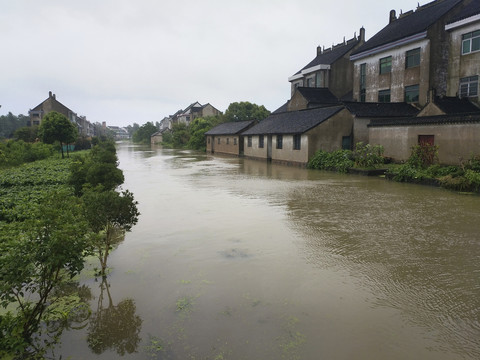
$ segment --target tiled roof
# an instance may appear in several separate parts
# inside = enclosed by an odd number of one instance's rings
[[[424,125],[454,124],[461,123],[480,123],[480,113],[475,113],[473,114],[445,115],[436,116],[414,117],[403,118],[377,119],[372,119],[368,127],[394,126]]]
[[[350,51],[359,43],[359,40],[354,40],[352,39],[345,44],[333,46],[333,49],[325,51],[318,55],[309,63],[296,73],[294,75],[300,74],[302,70],[303,70],[319,65],[330,65]]]
[[[364,44],[354,51],[351,56],[356,55],[390,43],[424,32],[462,0],[437,0],[417,8],[413,13],[402,15],[400,17],[390,23],[377,33]]]
[[[272,114],[268,117],[256,125],[242,133],[242,135],[283,134],[301,134],[317,126],[343,109],[343,106],[330,107],[318,108],[296,111],[287,112]]]
[[[463,9],[448,22],[449,23],[453,23],[457,21],[462,20],[475,15],[480,14],[480,5],[478,4],[478,0],[472,0],[468,3],[467,3]]]
[[[447,114],[454,114],[469,113],[480,112],[480,108],[473,104],[468,98],[448,97],[435,97],[434,104],[438,106],[441,110]]]
[[[288,107],[289,101],[288,101],[285,103],[277,109],[271,113],[274,114],[288,111]]]
[[[220,124],[206,132],[205,135],[232,135],[240,133],[245,130],[254,123],[255,120],[247,120],[249,121],[232,122],[228,122]]]
[[[399,103],[378,103],[356,102],[344,102],[345,105],[349,111],[357,117],[373,118],[384,117],[399,117],[412,116],[416,115],[419,111],[418,109],[411,105],[403,102]]]
[[[296,90],[306,99],[309,104],[338,104],[339,100],[334,96],[328,88],[301,87],[298,87]]]

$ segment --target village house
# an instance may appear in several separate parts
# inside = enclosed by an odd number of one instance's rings
[[[223,123],[211,129],[205,133],[206,139],[206,149],[207,153],[226,154],[240,156],[244,154],[244,139],[243,132],[247,130],[255,124],[255,120],[247,120],[249,121],[229,122]]]
[[[161,144],[163,141],[163,137],[166,132],[170,132],[171,130],[167,127],[165,128],[160,128],[162,129],[156,132],[151,135],[151,143],[152,145]]]
[[[29,111],[30,120],[28,126],[37,126],[41,125],[42,120],[49,112],[54,111],[64,115],[68,119],[77,126],[79,135],[89,137],[95,136],[95,125],[88,121],[85,116],[79,116],[73,111],[64,105],[56,99],[56,95],[49,91],[49,97],[41,103]]]
[[[291,165],[305,166],[314,153],[320,149],[327,151],[332,151],[344,148],[351,149],[351,144],[353,125],[353,117],[344,105],[294,111],[273,113],[256,125],[242,133],[244,137],[244,155],[249,158],[259,159]]]
[[[222,113],[210,104],[202,105],[198,102],[195,102],[188,106],[185,110],[177,112],[175,115],[174,122],[181,124],[189,125],[195,118],[220,115]]]

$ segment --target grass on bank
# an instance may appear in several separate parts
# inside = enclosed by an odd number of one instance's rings
[[[352,169],[361,169],[370,170],[382,168],[386,169],[386,177],[394,181],[402,182],[428,184],[439,186],[452,190],[464,192],[480,192],[480,155],[474,156],[457,166],[449,165],[439,165],[438,160],[438,146],[431,145],[416,146],[412,147],[411,155],[405,163],[399,164],[390,163],[383,155],[383,147],[367,145],[357,143],[354,150],[339,150],[331,152],[319,150],[308,163],[307,168],[334,171],[345,173]]]

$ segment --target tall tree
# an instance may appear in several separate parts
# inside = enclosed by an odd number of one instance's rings
[[[271,114],[263,105],[260,106],[256,104],[248,102],[235,102],[231,103],[225,112],[224,116],[226,122],[254,120],[261,121]]]
[[[141,126],[134,132],[132,136],[132,140],[137,143],[150,143],[150,139],[152,134],[158,131],[157,127],[151,122],[147,122],[147,123]]]
[[[64,158],[63,144],[67,145],[75,141],[77,136],[78,131],[76,125],[69,121],[63,114],[53,111],[47,114],[42,120],[39,130],[39,135],[43,142],[50,144],[56,141],[60,143],[62,154],[62,158]],[[68,146],[67,149],[68,152]]]

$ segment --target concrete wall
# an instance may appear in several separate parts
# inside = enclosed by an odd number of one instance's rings
[[[259,147],[259,135],[251,135],[252,146],[248,146],[248,136],[244,136],[243,140],[244,142],[244,156],[257,159],[262,159],[267,160],[268,147],[269,135],[264,135],[264,147],[262,148]],[[272,139],[272,136],[269,137]],[[272,145],[272,147],[274,146],[276,145]]]
[[[342,148],[342,140],[343,136],[352,136],[353,132],[353,115],[348,110],[344,109],[315,128],[307,132],[308,138],[308,158],[312,157],[316,151],[320,150],[329,151],[334,151]]]
[[[427,101],[427,96],[430,85],[429,73],[430,63],[430,41],[427,39],[422,40],[359,59],[354,62],[353,98],[359,102],[360,96],[360,65],[366,63],[366,102],[378,102],[378,91],[391,89],[391,102],[404,102],[404,97],[405,87],[412,85],[419,85],[419,101],[420,105],[424,105]],[[416,67],[405,69],[406,52],[420,47],[420,65]],[[392,69],[390,73],[380,74],[380,59],[388,56],[392,56]]]
[[[237,155],[237,157],[240,153],[240,141],[242,140],[239,135],[216,135],[214,136],[207,136],[206,143],[206,151],[210,153]]]
[[[308,153],[308,135],[301,135],[301,145],[299,150],[293,150],[293,135],[283,135],[283,144],[282,149],[276,149],[277,139],[277,135],[272,136],[272,161],[277,162],[289,164],[293,164],[304,165],[307,163],[309,158]]]
[[[308,105],[307,101],[299,91],[295,92],[291,98],[291,99],[288,104],[288,111],[296,111],[300,110],[307,109]]]
[[[328,85],[330,90],[337,98],[341,98],[353,90],[353,63],[349,60],[350,52],[340,59],[335,62],[331,67],[329,80]]]
[[[369,143],[369,131],[367,125],[370,123],[371,119],[369,118],[359,118],[355,117],[353,121],[353,145],[354,145],[359,142],[363,142],[365,144]]]
[[[450,45],[449,50],[449,56],[450,60],[448,66],[447,89],[447,96],[457,96],[459,89],[459,82],[460,78],[477,75],[480,75],[480,51],[475,52],[468,54],[462,55],[461,51],[462,47],[462,35],[480,29],[480,23],[479,21],[471,23],[464,26],[452,29],[449,33],[449,41]],[[480,90],[479,95],[475,98],[469,98],[472,100],[480,104]]]
[[[474,154],[480,156],[480,123],[466,123],[462,124],[422,125],[410,126],[370,127],[370,144],[374,145],[378,144],[384,146],[385,150],[384,155],[392,158],[397,161],[406,161],[410,155],[412,146],[418,145],[418,135],[434,135],[434,144],[439,147],[438,154],[440,164],[458,164],[463,160],[469,159]]]

